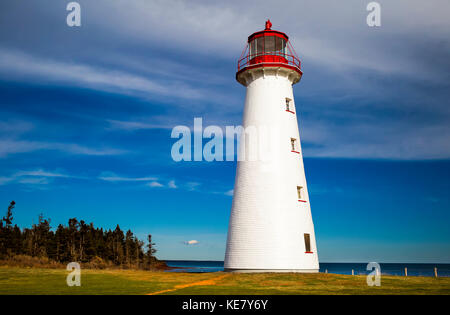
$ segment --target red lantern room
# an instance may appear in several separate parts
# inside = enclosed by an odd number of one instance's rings
[[[238,67],[236,75],[236,79],[241,83],[245,85],[241,78],[241,74],[251,69],[260,68],[280,68],[289,69],[295,72],[298,76],[298,80],[295,80],[294,83],[298,82],[302,76],[301,63],[292,46],[289,41],[288,37],[285,33],[271,29],[272,23],[267,19],[264,30],[254,33],[248,37],[248,42],[238,62]]]

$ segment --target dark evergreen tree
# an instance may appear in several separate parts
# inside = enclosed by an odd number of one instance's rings
[[[3,217],[3,221],[5,222],[5,227],[7,228],[11,228],[12,224],[13,216],[12,210],[14,209],[15,205],[15,201],[11,201],[11,202],[8,208],[7,213],[5,217]]]
[[[2,218],[2,223],[0,231],[0,256],[4,257],[5,256],[10,256],[13,252],[13,248],[15,243],[12,224],[13,218],[13,210],[15,206],[15,201],[11,201],[8,207],[7,211],[6,216]]]
[[[157,250],[156,249],[154,246],[155,246],[155,243],[152,242],[152,237],[150,233],[148,236],[147,252],[147,256],[149,257],[153,257]]]

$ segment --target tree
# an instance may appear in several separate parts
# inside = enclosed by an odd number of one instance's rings
[[[43,214],[41,213],[39,216],[37,225],[33,225],[33,255],[40,257],[47,257],[50,250],[50,245],[52,238],[53,234],[50,230],[51,228],[49,219],[45,219]]]
[[[149,257],[153,257],[154,253],[156,253],[157,250],[154,248],[155,244],[155,243],[152,242],[152,237],[150,233],[148,236],[147,252],[147,256]]]
[[[14,244],[12,223],[13,219],[13,214],[12,210],[13,210],[15,206],[15,202],[11,201],[7,211],[6,216],[2,218],[2,224],[0,228],[0,247],[1,245],[0,254],[1,256],[14,254],[13,247]],[[3,227],[3,221],[6,224]]]
[[[55,233],[55,243],[56,241],[55,257],[56,261],[66,261],[68,256],[67,253],[67,246],[68,242],[67,239],[67,235],[65,227],[61,224],[59,224]]]
[[[133,257],[135,252],[134,249],[135,243],[133,234],[130,229],[126,232],[125,239],[125,260],[129,267],[131,267],[132,262],[134,257]]]
[[[7,212],[6,217],[3,217],[3,221],[5,222],[6,228],[10,229],[12,225],[13,215],[12,210],[14,209],[15,205],[15,201],[11,201],[11,202],[8,208]]]
[[[115,263],[119,265],[123,263],[124,259],[124,242],[125,244],[124,238],[124,234],[122,230],[120,228],[117,224],[116,228],[113,233],[113,240],[114,244],[113,249],[114,247],[114,259]]]
[[[139,268],[141,264],[142,261],[141,258],[143,255],[143,250],[144,242],[136,238],[136,264],[137,268]]]
[[[78,261],[79,256],[76,250],[77,242],[79,235],[78,228],[79,230],[79,223],[77,219],[75,218],[70,218],[68,224],[69,224],[68,229],[68,242],[69,256],[71,261]]]
[[[151,234],[149,234],[147,240],[148,238],[146,257],[146,267],[149,268],[153,265],[156,260],[155,256],[154,258],[154,253],[156,253],[155,245],[156,244],[152,242],[152,238]]]
[[[85,258],[85,251],[87,235],[89,231],[89,227],[85,223],[83,220],[80,220],[79,225],[79,253],[80,261],[87,261]]]
[[[20,229],[16,224],[12,229],[11,232],[11,245],[10,243],[12,253],[18,255],[22,254],[22,244],[23,240],[22,237],[22,233]]]

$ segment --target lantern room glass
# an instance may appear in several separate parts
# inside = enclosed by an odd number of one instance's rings
[[[276,36],[262,36],[254,39],[249,43],[250,49],[250,58],[263,55],[275,55],[284,56],[286,51],[286,39]]]

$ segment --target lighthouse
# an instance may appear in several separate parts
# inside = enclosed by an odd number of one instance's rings
[[[305,174],[297,117],[297,108],[294,99],[292,86],[300,81],[302,76],[301,63],[285,33],[271,29],[272,25],[268,19],[264,30],[249,35],[247,45],[238,62],[236,78],[239,83],[246,87],[246,95],[242,127],[246,130],[269,130],[270,132],[257,132],[257,138],[251,137],[240,141],[240,151],[250,152],[256,146],[270,152],[269,158],[244,159],[238,160],[231,213],[230,217],[224,266],[226,271],[243,272],[318,272],[319,266],[315,235]]]

